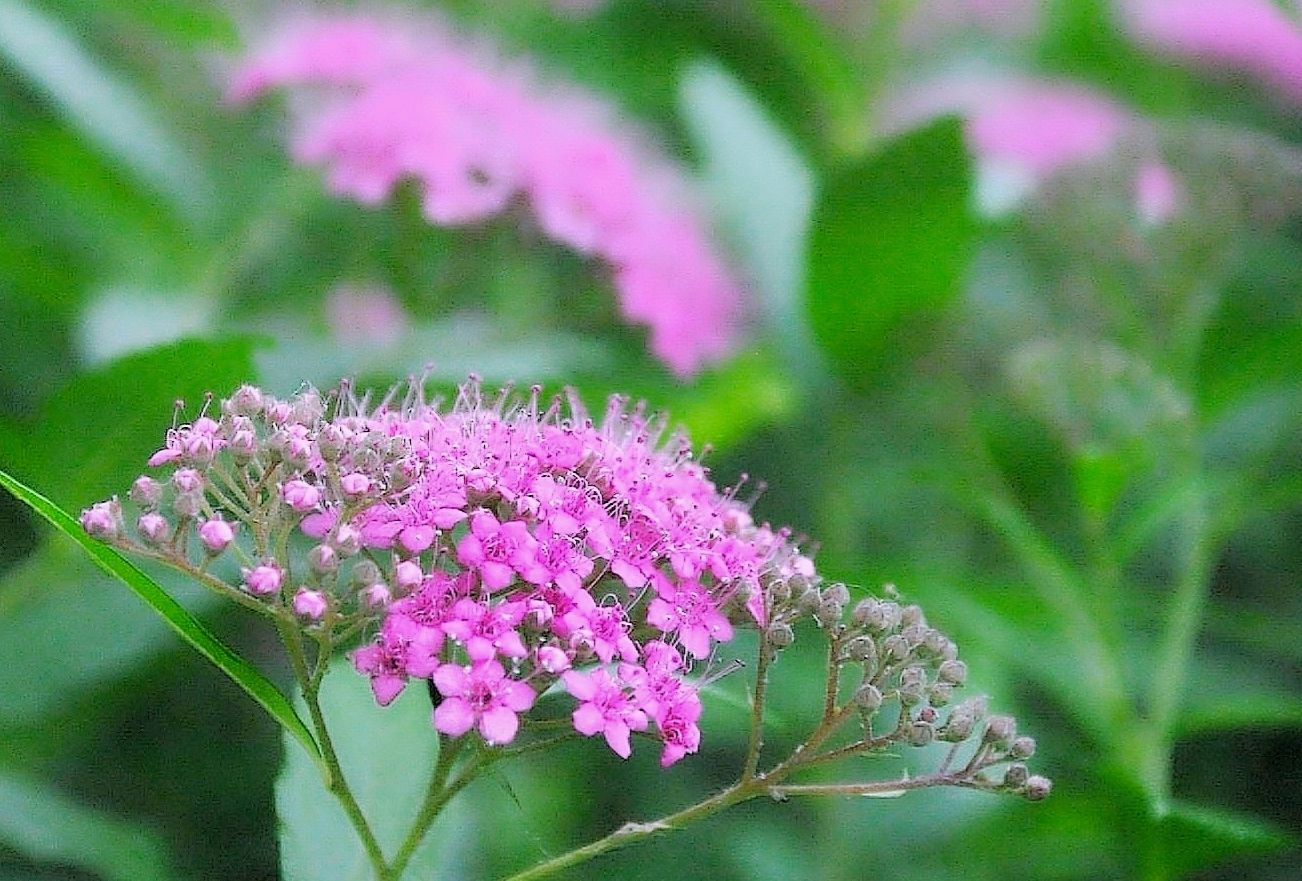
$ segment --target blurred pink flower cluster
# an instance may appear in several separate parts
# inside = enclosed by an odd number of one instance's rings
[[[370,205],[384,200],[398,181],[412,178],[422,186],[424,215],[435,225],[459,225],[484,220],[522,200],[545,235],[585,255],[601,259],[611,269],[624,319],[648,326],[650,349],[679,375],[689,375],[731,350],[738,336],[742,302],[737,283],[712,244],[706,223],[682,175],[665,159],[649,150],[600,102],[576,90],[544,85],[523,65],[498,59],[489,49],[458,40],[429,21],[351,14],[290,22],[236,66],[227,96],[244,103],[274,88],[291,88],[297,100],[292,152],[297,161],[326,167],[331,189]]]

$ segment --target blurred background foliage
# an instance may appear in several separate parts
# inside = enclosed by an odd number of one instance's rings
[[[594,406],[613,390],[645,397],[689,428],[724,484],[745,472],[768,480],[756,514],[816,537],[821,569],[863,591],[890,581],[961,642],[978,690],[1019,713],[1057,787],[1041,806],[961,792],[920,792],[901,799],[746,805],[698,828],[580,867],[574,878],[954,878],[1297,878],[1302,871],[1302,591],[1302,103],[1258,67],[1222,70],[1160,53],[1127,30],[1125,4],[1080,0],[460,2],[426,4],[548,72],[603,92],[700,176],[753,305],[747,346],[689,383],[679,383],[645,352],[641,332],[617,323],[608,278],[506,218],[459,230],[429,228],[411,191],[374,210],[328,197],[315,171],[288,164],[281,105],[237,113],[219,100],[222,64],[273,11],[255,0],[0,0],[0,463],[72,510],[126,487],[167,426],[172,404],[254,379],[281,393],[348,374],[381,386],[430,364],[434,384],[451,384],[473,369],[492,381],[573,383]],[[278,878],[273,788],[282,755],[274,723],[65,541],[47,537],[6,495],[0,514],[0,878]],[[584,742],[477,783],[436,830],[444,878],[488,878],[702,795],[731,779],[744,738],[744,675],[724,680],[707,708],[705,751],[664,773],[646,751],[626,764]],[[1087,88],[1126,124],[1105,148],[1028,177],[980,140],[981,93],[1007,81]],[[350,336],[331,324],[328,295],[339,283],[390,289],[401,306],[399,327]],[[189,587],[159,576],[234,646],[286,681],[268,636]],[[798,720],[821,660],[793,651],[777,669],[777,715]],[[417,764],[430,729],[409,724],[390,748]],[[1032,142],[1072,125],[1041,108]],[[1274,46],[1268,63],[1302,76],[1302,58]],[[368,709],[349,717],[361,739],[376,719]],[[1279,14],[1301,33],[1298,5],[1281,0]]]

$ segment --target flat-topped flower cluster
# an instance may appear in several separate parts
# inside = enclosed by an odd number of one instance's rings
[[[420,188],[425,218],[440,227],[473,224],[503,213],[516,202],[527,206],[539,230],[555,242],[604,262],[610,269],[624,319],[649,327],[649,349],[679,375],[689,375],[733,350],[741,328],[742,291],[715,246],[687,178],[666,157],[647,146],[602,101],[571,86],[548,85],[518,61],[501,60],[483,46],[458,37],[429,17],[341,13],[288,21],[235,66],[228,91],[231,100],[245,103],[273,89],[288,89],[296,99],[292,151],[298,162],[325,167],[329,186],[337,193],[371,205],[384,201],[399,181],[414,180]]]
[[[817,581],[813,566],[782,531],[753,523],[745,504],[716,488],[683,437],[666,435],[663,421],[614,397],[600,423],[589,419],[573,394],[542,407],[538,391],[486,400],[472,381],[449,408],[425,402],[419,391],[373,406],[344,392],[328,401],[310,390],[284,402],[247,385],[221,404],[221,413],[172,430],[149,464],[173,468],[166,480],[141,476],[130,495],[142,508],[136,527],[142,546],[204,566],[223,553],[237,554],[243,566],[239,597],[295,617],[312,633],[375,635],[351,654],[355,667],[370,677],[377,702],[387,705],[411,679],[429,679],[439,695],[433,726],[450,737],[476,730],[490,746],[511,742],[538,695],[557,683],[577,701],[572,724],[582,735],[602,735],[616,754],[629,756],[631,732],[644,732],[663,741],[662,765],[698,750],[701,706],[696,683],[716,644],[732,639],[735,623],[767,624],[766,596],[801,594]],[[125,539],[120,506],[116,500],[93,506],[82,517],[87,530],[106,539]],[[308,539],[316,544],[295,557],[288,549]]]

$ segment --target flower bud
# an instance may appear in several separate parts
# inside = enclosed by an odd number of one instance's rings
[[[1019,789],[1024,786],[1029,777],[1027,766],[1020,762],[1011,764],[1007,767],[1002,781],[1004,786],[1011,788]]]
[[[419,588],[425,578],[419,563],[411,560],[405,560],[396,564],[394,568],[394,582],[401,592],[410,592]]]
[[[231,524],[218,517],[203,521],[200,525],[198,531],[199,538],[208,554],[215,556],[223,552],[234,541],[234,530]]]
[[[310,462],[312,450],[310,442],[304,437],[291,436],[284,444],[281,450],[281,455],[286,466],[294,470],[301,470],[306,468]]]
[[[286,504],[295,511],[303,513],[313,510],[321,502],[321,492],[317,487],[300,479],[294,479],[281,484],[281,493]]]
[[[81,526],[92,537],[105,541],[111,541],[119,537],[121,533],[121,507],[116,497],[107,501],[97,503],[82,511],[80,519]]]
[[[861,635],[853,638],[846,645],[845,654],[852,660],[860,662],[875,658],[876,652],[875,645],[870,637]]]
[[[348,442],[348,433],[340,426],[332,423],[323,426],[317,436],[317,449],[322,459],[327,462],[337,462]]]
[[[129,495],[132,501],[142,506],[152,508],[157,506],[161,500],[162,486],[155,480],[148,476],[142,475],[133,482]]]
[[[242,575],[245,588],[249,593],[260,596],[265,596],[273,594],[280,590],[283,580],[283,572],[275,562],[267,562],[250,569],[242,569]]]
[[[264,396],[261,390],[254,386],[246,384],[240,387],[225,403],[223,409],[235,416],[253,417],[261,414],[264,406]]]
[[[379,567],[373,562],[369,560],[362,560],[353,565],[352,571],[352,577],[353,583],[359,587],[373,583],[381,580],[382,574]]]
[[[841,619],[843,612],[843,607],[840,603],[826,599],[819,607],[814,614],[815,619],[819,625],[826,628],[836,625]]]
[[[214,439],[211,435],[197,432],[192,433],[182,441],[182,451],[186,460],[200,467],[205,467],[212,462],[216,451]]]
[[[308,554],[308,560],[311,570],[318,575],[326,575],[337,570],[338,566],[338,555],[332,546],[325,544],[320,544],[313,547]]]
[[[358,553],[362,546],[362,537],[358,529],[349,524],[345,523],[338,526],[331,543],[340,556],[349,557]]]
[[[267,399],[265,403],[266,418],[269,423],[273,425],[283,425],[289,423],[292,417],[293,411],[292,407],[288,402],[280,401],[273,399]]]
[[[924,721],[916,721],[911,723],[908,729],[907,734],[908,741],[911,746],[918,747],[923,747],[928,745],[934,740],[935,734],[935,730],[932,724]]]
[[[926,621],[924,613],[920,606],[916,605],[909,605],[901,609],[900,616],[900,622],[902,627],[908,627],[916,625],[926,627]]]
[[[404,458],[395,463],[389,470],[389,478],[391,486],[396,490],[408,487],[418,479],[422,470],[421,462],[413,458]]]
[[[930,629],[925,636],[922,642],[922,646],[926,651],[935,656],[941,656],[950,641],[942,631],[935,629]]]
[[[381,582],[376,582],[364,588],[361,594],[362,603],[367,609],[378,610],[387,607],[392,599],[392,595],[387,585]]]
[[[924,625],[914,623],[902,628],[899,635],[905,640],[911,649],[920,648],[923,644],[925,639],[930,632],[929,628]]]
[[[960,686],[966,682],[967,676],[967,666],[964,662],[956,660],[947,660],[940,665],[937,672],[937,678],[941,681]]]
[[[818,611],[822,603],[822,598],[819,592],[816,588],[810,587],[799,596],[797,600],[797,610],[803,614],[813,614]]]
[[[975,725],[975,716],[969,712],[964,710],[963,705],[959,705],[951,713],[947,721],[941,730],[940,735],[941,739],[953,743],[964,741],[971,735]]]
[[[881,648],[882,655],[889,660],[894,661],[903,661],[909,656],[910,648],[906,640],[899,633],[886,638],[882,643]]]
[[[247,464],[253,459],[257,452],[257,440],[255,432],[251,429],[240,429],[233,432],[228,448],[237,465],[242,466]]]
[[[986,730],[984,737],[985,742],[992,744],[1003,744],[1016,735],[1016,724],[1013,717],[1005,715],[993,715],[988,718]]]
[[[139,517],[137,521],[137,529],[146,543],[157,546],[163,544],[170,535],[170,527],[166,519],[160,514],[156,512],[147,512]]]
[[[824,601],[834,602],[843,607],[850,599],[850,594],[847,586],[843,583],[837,582],[830,585],[824,590],[823,595]]]
[[[778,578],[771,581],[767,587],[774,601],[778,603],[783,603],[790,599],[792,595],[792,584],[790,580],[783,578]]]
[[[931,705],[937,707],[942,707],[948,704],[952,698],[953,688],[950,684],[943,682],[937,682],[930,687],[927,694],[928,700]]]
[[[323,417],[325,413],[325,405],[321,395],[314,390],[308,390],[296,396],[292,403],[292,412],[291,419],[298,424],[311,425]]]
[[[202,491],[204,484],[204,478],[197,470],[189,468],[182,468],[174,472],[172,476],[172,483],[178,493],[196,493]]]
[[[1010,756],[1017,759],[1027,759],[1034,755],[1036,748],[1036,742],[1032,737],[1026,736],[1020,736],[1014,738],[1011,742],[1009,749]]]
[[[869,712],[875,711],[882,705],[883,697],[879,689],[871,683],[863,683],[856,691],[853,697],[854,703],[860,708]]]
[[[344,495],[350,498],[355,498],[363,496],[371,490],[372,480],[365,474],[355,472],[344,475],[340,480],[340,485]]]
[[[767,635],[768,643],[775,648],[780,649],[791,645],[794,640],[794,631],[790,626],[784,622],[775,622],[768,628]]]
[[[1024,797],[1031,801],[1042,801],[1048,797],[1052,788],[1052,781],[1045,777],[1038,775],[1033,775],[1026,780],[1024,785],[1023,792]]]
[[[178,518],[185,519],[192,519],[198,516],[203,510],[203,495],[199,492],[185,492],[177,495],[173,501],[173,509]]]
[[[548,645],[537,649],[537,666],[548,673],[559,674],[569,669],[571,665],[570,659],[566,652],[557,646]]]
[[[889,601],[883,601],[877,603],[867,614],[866,626],[873,632],[880,633],[891,631],[897,628],[900,622],[900,607],[896,603]]]
[[[326,614],[328,603],[326,596],[319,591],[303,588],[295,594],[292,604],[294,612],[301,617],[310,621],[318,621]]]

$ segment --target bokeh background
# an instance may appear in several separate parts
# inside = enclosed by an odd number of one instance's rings
[[[1302,878],[1302,468],[1302,6],[1290,0],[819,0],[504,0],[403,5],[532,62],[544,79],[604,95],[645,139],[689,169],[748,302],[748,326],[735,352],[684,380],[647,354],[645,331],[619,321],[608,271],[545,240],[516,212],[455,229],[429,226],[409,185],[375,208],[331,196],[318,171],[287,159],[285,101],[235,108],[222,100],[222,74],[283,10],[248,0],[0,0],[0,463],[73,511],[127,486],[170,423],[173,402],[257,380],[279,393],[349,375],[380,387],[429,365],[431,384],[449,386],[473,369],[489,380],[573,384],[595,405],[613,390],[644,397],[692,431],[721,483],[762,476],[756,514],[813,537],[821,570],[863,592],[891,582],[961,642],[976,691],[1017,713],[1056,789],[1043,805],[962,792],[920,792],[904,798],[745,805],[695,828],[575,869],[572,878],[833,879]],[[277,728],[243,694],[179,642],[141,603],[3,496],[0,506],[0,879],[265,879],[279,877],[272,791],[282,752]],[[585,742],[477,782],[437,828],[449,858],[442,878],[486,879],[705,795],[735,774],[744,740],[743,673],[707,709],[703,752],[662,773],[648,749],[626,763]],[[241,615],[174,581],[168,585],[232,644],[286,683],[271,637]],[[796,735],[822,660],[793,650],[776,669],[777,743]],[[901,761],[889,756],[849,772],[884,777]]]

